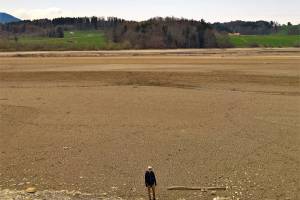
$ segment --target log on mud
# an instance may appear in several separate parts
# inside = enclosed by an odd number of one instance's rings
[[[205,190],[203,191],[208,190],[226,190],[226,187],[194,187],[178,186],[173,186],[166,188],[169,190]]]

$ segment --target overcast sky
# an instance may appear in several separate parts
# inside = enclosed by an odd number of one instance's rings
[[[182,17],[192,19],[204,19],[209,22],[239,20],[237,19],[253,21],[259,20],[276,21],[280,23],[284,23],[289,22],[300,24],[300,0],[0,0],[0,12],[6,12],[23,19],[51,18],[63,16],[114,16],[126,19],[138,20],[142,20],[157,16],[169,16]]]

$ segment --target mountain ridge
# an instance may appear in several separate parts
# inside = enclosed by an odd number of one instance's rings
[[[4,23],[2,24],[8,23],[21,21],[20,19],[9,14],[4,12],[0,12],[0,23]]]

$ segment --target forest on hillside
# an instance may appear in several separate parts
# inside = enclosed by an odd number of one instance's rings
[[[93,17],[83,17],[73,18],[65,17],[67,18],[44,19],[29,21],[23,21],[4,24],[0,24],[0,35],[2,39],[14,40],[18,43],[18,38],[26,36],[34,37],[65,38],[65,32],[76,31],[101,31],[106,37],[109,44],[114,44],[121,49],[144,49],[155,48],[159,49],[168,48],[205,48],[232,47],[232,45],[227,37],[228,33],[238,33],[242,35],[267,35],[281,33],[288,35],[300,35],[299,25],[291,25],[293,24],[281,25],[275,22],[259,21],[255,22],[235,21],[224,23],[208,23],[203,20],[192,20],[170,17],[165,18],[157,17],[142,22],[130,21],[114,17],[103,18]]]

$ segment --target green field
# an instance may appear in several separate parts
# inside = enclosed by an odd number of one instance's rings
[[[11,37],[10,39],[0,38],[0,51],[24,51],[47,50],[90,50],[113,49],[126,49],[129,47],[124,44],[113,43],[107,40],[103,32],[97,31],[65,31],[65,38],[51,38],[47,37],[27,36],[20,36],[16,38]],[[217,39],[220,48],[235,47],[239,48],[254,47],[300,47],[300,35],[278,35],[252,35],[230,36],[218,36]]]
[[[96,50],[103,49],[107,42],[107,41],[103,33],[98,31],[65,31],[65,37],[63,38],[35,37],[31,36],[23,36],[16,39],[12,38],[9,40],[0,40],[0,50],[58,50]]]
[[[239,36],[229,36],[228,41],[230,43],[235,47],[243,48],[246,47],[299,47],[300,45],[300,35],[243,35]]]

